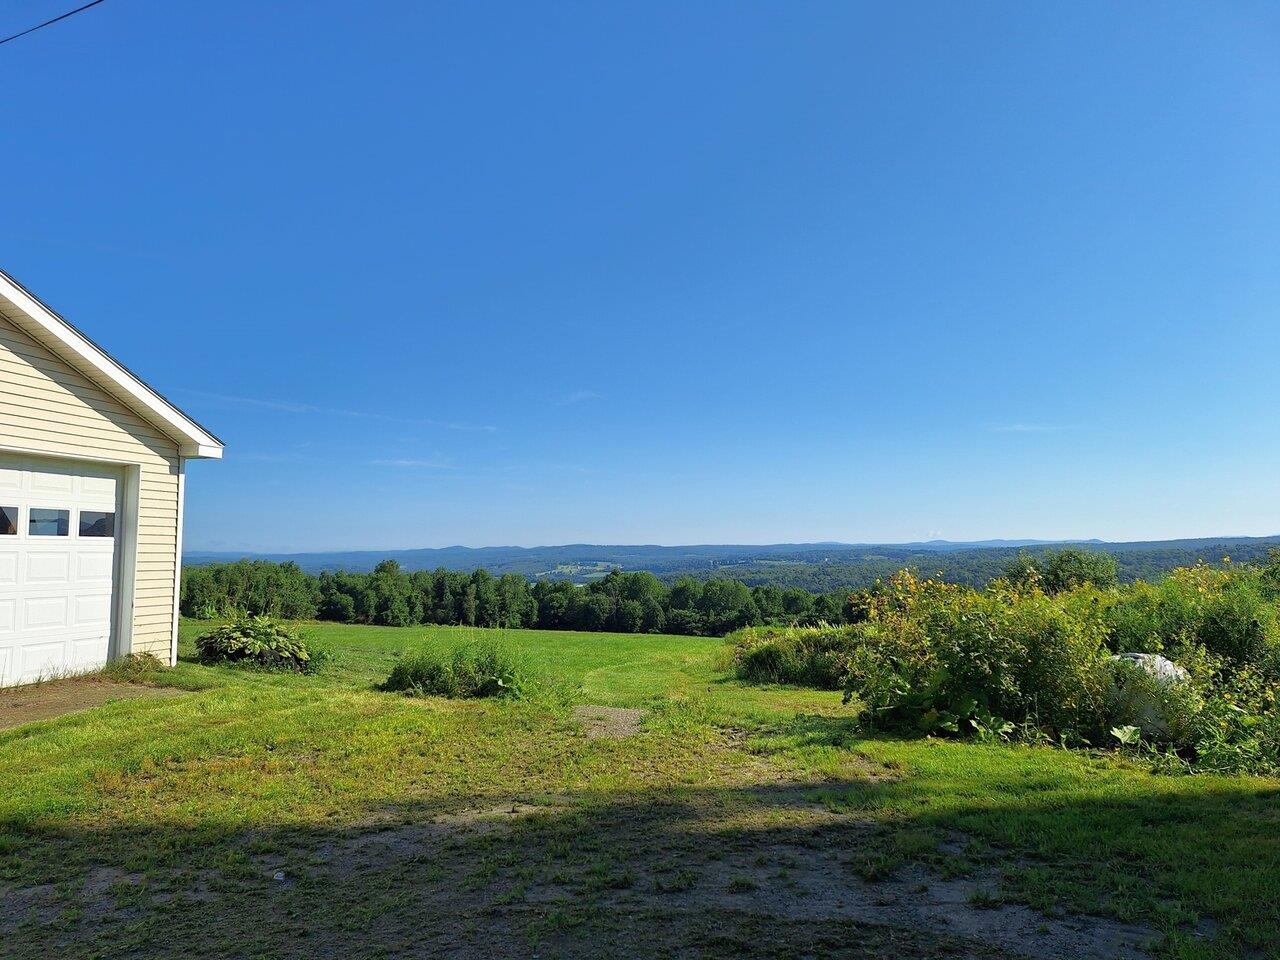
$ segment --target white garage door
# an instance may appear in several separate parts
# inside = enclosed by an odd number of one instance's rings
[[[116,561],[116,520],[120,485],[118,470],[93,464],[17,458],[0,453],[0,686],[96,669],[106,663],[111,647]]]

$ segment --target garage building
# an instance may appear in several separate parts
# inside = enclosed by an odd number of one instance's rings
[[[176,660],[185,463],[192,458],[221,458],[222,442],[175,407],[6,274],[0,273],[0,687],[93,670],[115,656],[149,652],[170,665]]]

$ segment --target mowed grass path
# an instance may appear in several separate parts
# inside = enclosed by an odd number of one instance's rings
[[[468,642],[482,631],[308,625],[315,646],[338,658],[319,676],[278,676],[184,662],[159,680],[193,692],[171,699],[132,700],[0,733],[0,956],[523,956],[541,950],[543,956],[999,956],[941,932],[801,915],[830,891],[888,882],[906,868],[985,879],[980,904],[1029,903],[1050,922],[1064,914],[1091,914],[1139,924],[1158,932],[1156,954],[1171,957],[1280,957],[1280,783],[1253,778],[1160,777],[1124,760],[1044,749],[860,737],[835,693],[744,687],[729,677],[720,639],[521,631],[500,636],[544,679],[543,692],[524,702],[461,702],[383,694],[373,689],[403,652]],[[620,740],[588,738],[571,713],[575,703],[643,708],[642,734]],[[183,655],[202,624],[183,623]],[[768,912],[792,896],[796,911]]]

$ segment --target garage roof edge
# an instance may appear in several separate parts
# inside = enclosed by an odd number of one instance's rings
[[[69,354],[116,389],[120,398],[164,428],[179,442],[181,456],[191,458],[221,458],[223,451],[223,442],[158,392],[73,325],[54,311],[12,277],[0,269],[0,293],[20,310],[25,317],[50,336],[59,349]]]

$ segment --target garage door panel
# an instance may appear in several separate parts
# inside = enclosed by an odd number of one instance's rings
[[[0,551],[0,585],[15,585],[17,581],[19,554],[15,549],[8,551]]]
[[[110,583],[113,571],[113,553],[106,551],[81,552],[76,555],[75,579],[81,583]]]
[[[73,598],[71,605],[71,625],[79,627],[86,626],[96,626],[110,623],[110,593],[98,596],[77,596]]]
[[[18,649],[17,671],[20,678],[31,680],[61,675],[68,670],[66,642],[62,640],[50,641],[25,644]]]
[[[113,478],[85,476],[80,478],[81,490],[81,497],[85,500],[93,500],[104,501],[109,504],[114,504],[116,495],[116,482]]]
[[[107,648],[103,643],[103,636],[95,637],[72,641],[70,655],[71,665],[78,670],[92,669],[103,666],[107,661],[106,652]]]
[[[22,600],[20,630],[43,630],[51,628],[64,628],[70,625],[69,619],[70,598],[64,595],[28,597]]]
[[[17,600],[10,598],[0,599],[0,638],[5,634],[16,632],[17,610]]]
[[[70,552],[64,551],[32,550],[26,554],[26,567],[23,582],[28,585],[39,586],[54,584],[70,584],[72,566]]]
[[[49,495],[61,495],[68,496],[74,492],[74,477],[70,474],[39,471],[29,471],[27,488],[32,494]]]
[[[0,467],[0,491],[19,491],[22,487],[22,471]]]

